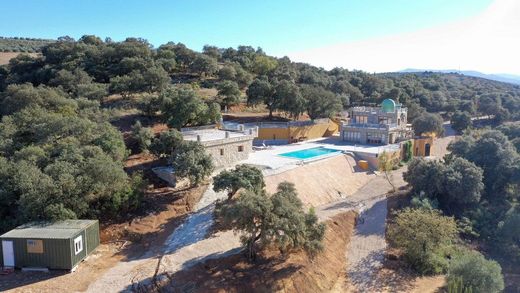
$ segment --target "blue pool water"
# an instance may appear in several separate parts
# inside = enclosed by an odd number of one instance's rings
[[[315,147],[317,148],[312,148],[306,149],[290,152],[280,154],[280,156],[298,159],[307,159],[325,155],[340,152],[340,150],[330,149],[323,147]]]

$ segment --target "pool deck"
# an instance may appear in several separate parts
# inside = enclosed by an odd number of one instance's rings
[[[305,163],[330,157],[342,154],[341,152],[329,154],[308,159],[305,160],[280,156],[280,154],[306,149],[320,147],[325,147],[331,149],[335,149],[344,152],[360,153],[374,155],[381,153],[384,151],[394,151],[399,149],[399,145],[397,144],[379,146],[369,145],[355,145],[346,143],[340,140],[339,137],[330,137],[328,138],[322,138],[303,142],[284,145],[276,145],[264,150],[257,150],[250,154],[249,158],[241,163],[256,165],[273,170],[271,172],[288,170]]]

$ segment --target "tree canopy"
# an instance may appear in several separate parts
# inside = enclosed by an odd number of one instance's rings
[[[437,136],[441,136],[444,134],[443,121],[439,115],[430,113],[424,112],[412,121],[412,125],[416,135],[422,135],[433,134]]]
[[[323,249],[322,242],[325,232],[325,225],[318,222],[318,218],[311,209],[307,214],[303,210],[303,205],[298,197],[293,184],[283,181],[278,187],[277,192],[270,197],[264,192],[255,192],[248,190],[241,192],[237,199],[227,204],[221,205],[217,213],[226,225],[242,233],[241,240],[247,249],[247,257],[253,261],[256,257],[257,246],[261,249],[269,245],[274,245],[284,252],[299,249],[303,249],[312,256]]]
[[[188,126],[194,126],[205,125],[215,123],[220,119],[220,107],[214,103],[207,103],[200,98],[192,89],[171,87],[164,91],[163,91],[159,97],[161,105],[160,108],[164,121],[171,127],[178,129]]]
[[[193,141],[184,141],[175,148],[172,158],[172,163],[176,176],[188,178],[193,186],[200,183],[212,173],[214,166],[211,156],[205,152],[204,147],[199,142]]]
[[[406,208],[398,213],[394,221],[389,227],[388,236],[391,243],[403,249],[407,261],[421,274],[438,274],[446,271],[448,264],[446,249],[454,243],[458,236],[456,223],[453,218],[442,216],[438,211],[423,209],[414,209]]]
[[[458,278],[462,279],[463,288],[467,288],[476,293],[495,293],[502,292],[504,288],[504,282],[500,265],[496,261],[488,260],[478,252],[474,251],[464,250],[454,256],[449,266],[448,282]]]
[[[228,192],[228,199],[230,199],[236,194],[238,190],[242,189],[246,189],[254,192],[255,193],[261,193],[265,186],[262,173],[259,169],[253,166],[245,165],[239,165],[231,170],[225,170],[213,178],[214,183],[214,190],[217,192],[225,190],[229,191]]]

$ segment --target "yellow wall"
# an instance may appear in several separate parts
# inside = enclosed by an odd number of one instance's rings
[[[289,139],[289,129],[287,128],[259,128],[258,133],[258,139],[264,140],[279,139]]]
[[[420,138],[415,138],[413,144],[413,155],[416,156],[425,156],[426,147],[426,143],[430,145],[430,155],[432,155],[433,145],[433,137],[422,137]]]
[[[293,127],[281,128],[259,128],[258,139],[262,140],[281,139],[291,140],[291,142],[297,141],[301,139],[313,139],[322,137],[326,137],[330,136],[339,131],[339,126],[338,122],[331,121],[330,119],[329,123],[324,123],[306,126]]]

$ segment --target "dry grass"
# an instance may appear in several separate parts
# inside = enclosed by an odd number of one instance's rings
[[[0,52],[0,65],[4,65],[9,63],[10,59],[14,58],[20,54],[22,54],[22,53],[18,52]],[[25,54],[27,54],[33,57],[35,57],[40,55],[42,54],[36,53],[24,53]]]

